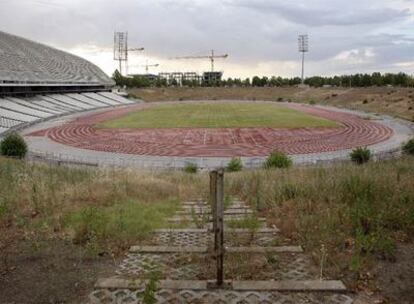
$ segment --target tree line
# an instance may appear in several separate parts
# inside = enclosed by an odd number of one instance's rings
[[[288,78],[272,76],[273,77],[263,77],[255,76],[252,78],[229,78],[211,83],[201,83],[197,81],[187,81],[183,80],[181,84],[176,80],[171,80],[169,84],[166,79],[162,79],[157,77],[150,79],[144,76],[124,77],[116,70],[112,77],[118,86],[135,87],[153,87],[182,86],[195,87],[202,86],[209,87],[213,86],[222,87],[278,87],[296,86],[302,83],[299,77]],[[405,73],[383,73],[376,72],[371,74],[356,74],[326,77],[320,76],[313,76],[305,79],[305,84],[314,87],[332,86],[337,87],[361,87],[384,86],[414,87],[414,77]]]

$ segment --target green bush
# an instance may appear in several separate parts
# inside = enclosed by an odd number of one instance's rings
[[[266,160],[264,164],[264,168],[268,169],[273,168],[287,168],[291,166],[292,164],[292,160],[285,154],[281,152],[275,151],[276,152],[272,152]]]
[[[198,168],[197,164],[191,163],[187,163],[184,168],[184,172],[189,173],[197,173],[198,169]]]
[[[403,148],[403,152],[406,154],[414,155],[414,138],[410,140],[405,144],[404,144]]]
[[[350,153],[350,157],[353,162],[358,164],[360,165],[368,162],[371,158],[371,152],[368,148],[364,148],[360,147],[355,149]]]
[[[240,158],[232,158],[228,164],[227,163],[226,171],[231,172],[237,172],[242,170],[243,166],[243,164]]]
[[[316,103],[316,101],[312,100],[310,100],[309,103],[311,105],[315,105]]]
[[[24,158],[28,150],[27,145],[22,136],[21,136],[17,133],[10,133],[4,138],[0,144],[0,151],[1,155],[5,156],[21,158]]]

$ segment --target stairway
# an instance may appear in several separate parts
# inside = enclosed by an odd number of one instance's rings
[[[145,243],[131,247],[129,252],[118,268],[114,277],[99,279],[89,297],[90,303],[141,303],[148,281],[157,272],[159,276],[158,287],[154,295],[157,303],[300,303],[314,303],[349,304],[354,301],[346,293],[346,289],[342,281],[320,280],[320,270],[304,252],[301,246],[292,245],[280,236],[279,231],[276,227],[267,227],[265,219],[257,218],[254,211],[246,203],[235,200],[224,210],[224,236],[225,244],[224,275],[226,284],[221,288],[212,288],[216,274],[216,262],[212,251],[214,235],[211,231],[211,209],[206,202],[200,200],[192,202],[184,202],[175,216],[168,221],[169,228],[154,231],[152,239]]]

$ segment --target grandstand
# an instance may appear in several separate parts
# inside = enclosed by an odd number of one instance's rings
[[[8,131],[13,130],[50,118],[77,112],[124,105],[134,102],[111,92],[114,82],[101,70],[93,64],[77,56],[55,49],[51,47],[0,31],[0,136]]]

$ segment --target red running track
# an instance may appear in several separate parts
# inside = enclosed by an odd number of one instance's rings
[[[31,136],[46,136],[56,142],[74,147],[91,150],[141,155],[195,157],[264,156],[275,150],[281,151],[291,155],[298,154],[305,154],[335,151],[370,145],[384,141],[390,138],[393,133],[391,129],[378,123],[364,119],[356,115],[296,104],[285,105],[309,114],[338,122],[342,126],[335,128],[301,128],[291,129],[269,128],[183,128],[161,129],[97,129],[93,126],[99,122],[118,117],[135,110],[149,107],[151,105],[135,105],[78,118],[64,125],[32,133]]]

